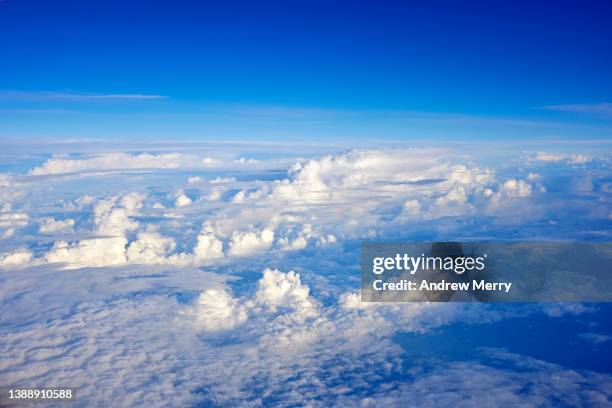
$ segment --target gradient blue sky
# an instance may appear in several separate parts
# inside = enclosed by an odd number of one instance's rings
[[[612,7],[611,2],[429,2],[379,2],[373,3],[337,2],[137,1],[25,1],[5,0],[0,2],[0,136],[7,138],[138,138],[183,139],[374,138],[556,138],[609,138],[612,133]]]

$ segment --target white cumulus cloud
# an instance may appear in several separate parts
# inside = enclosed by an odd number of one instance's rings
[[[219,289],[210,289],[201,293],[198,298],[196,307],[197,313],[197,326],[204,331],[216,331],[232,329],[246,321],[248,316],[245,308],[225,290]]]
[[[186,195],[184,193],[180,193],[176,198],[175,202],[175,206],[178,207],[183,207],[188,206],[193,203],[192,202],[191,198],[190,198]]]
[[[127,239],[123,237],[110,237],[106,238],[95,238],[82,240],[71,244],[64,241],[57,241],[52,248],[44,257],[45,261],[51,263],[60,263],[65,264],[67,269],[86,267],[97,267],[119,265],[126,262],[125,250],[127,243]]]
[[[75,224],[75,220],[69,218],[64,220],[56,220],[52,218],[46,218],[41,224],[39,228],[39,232],[43,234],[52,234],[60,232],[71,232]]]
[[[9,268],[26,266],[32,259],[32,252],[26,249],[22,248],[6,253],[0,255],[0,267],[9,269]]]
[[[260,231],[234,231],[229,244],[229,256],[246,256],[267,250],[271,247],[274,239],[274,229],[266,228]]]

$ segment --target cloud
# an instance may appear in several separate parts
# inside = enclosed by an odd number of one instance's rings
[[[166,257],[176,249],[176,243],[173,238],[163,236],[153,229],[138,233],[137,239],[129,244],[126,253],[126,261],[141,264],[161,264],[166,263]]]
[[[0,254],[0,267],[5,268],[22,267],[26,265],[31,261],[33,256],[31,252],[25,248],[21,248],[8,253]]]
[[[201,160],[201,164],[205,167],[215,167],[221,164],[221,161],[217,159],[209,157],[206,157]]]
[[[229,256],[246,256],[267,250],[271,247],[274,239],[274,231],[268,227],[260,231],[234,231],[229,244]]]
[[[256,282],[248,283],[243,296],[234,296],[220,276],[200,271],[173,273],[161,268],[116,268],[76,270],[67,274],[47,267],[5,274],[7,291],[0,291],[1,305],[20,311],[19,315],[4,317],[11,332],[0,333],[0,351],[3,356],[0,373],[9,385],[15,383],[44,384],[60,377],[79,389],[79,398],[85,403],[131,405],[145,400],[149,406],[190,406],[215,401],[215,405],[232,406],[252,405],[256,402],[282,406],[289,400],[293,405],[348,406],[405,405],[407,401],[421,401],[424,406],[466,400],[471,396],[483,396],[482,384],[501,390],[490,403],[509,401],[524,405],[532,401],[546,402],[546,396],[552,394],[552,400],[589,401],[605,396],[610,383],[610,376],[572,370],[520,356],[490,352],[489,360],[450,362],[414,358],[414,352],[408,353],[391,340],[398,331],[419,335],[436,327],[458,321],[481,325],[504,316],[493,305],[445,304],[384,304],[365,309],[340,307],[335,298],[325,306],[317,302],[300,274],[267,268]],[[8,296],[24,284],[31,291],[28,296]],[[145,397],[135,391],[147,386],[152,387]],[[179,301],[196,291],[187,305]],[[27,315],[28,325],[18,323]],[[430,402],[432,391],[439,397]]]
[[[404,223],[437,219],[443,217],[475,214],[479,210],[500,215],[499,198],[504,197],[516,199],[530,197],[532,189],[530,182],[518,179],[498,180],[492,170],[471,165],[455,164],[440,151],[421,149],[399,149],[395,150],[355,150],[345,153],[296,163],[289,169],[288,178],[275,181],[255,190],[244,189],[235,194],[232,201],[238,204],[246,204],[276,208],[282,211],[284,207],[293,214],[310,214],[317,219],[312,236],[322,235],[317,227],[327,221],[327,225],[346,230],[353,229],[360,236],[373,236],[374,228],[381,229],[387,227],[388,216],[376,216],[376,209],[397,207],[394,221]],[[333,219],[333,213],[343,213],[343,222],[340,226]],[[288,248],[287,239],[280,233],[281,247]],[[505,208],[513,203],[505,202]],[[337,230],[332,235],[339,235]]]
[[[312,225],[308,223],[304,223],[300,229],[291,227],[288,227],[284,232],[285,236],[278,238],[278,244],[281,250],[292,251],[306,249],[311,239],[317,239],[313,233]],[[319,237],[319,243],[321,244],[332,243],[335,238],[331,234],[327,237]]]
[[[185,207],[190,205],[193,201],[188,196],[181,192],[180,192],[176,198],[175,202],[175,206],[180,208],[181,207]]]
[[[605,103],[585,104],[573,104],[551,105],[545,106],[541,109],[552,111],[565,112],[584,113],[606,115],[604,116],[612,116],[612,103],[603,102]]]
[[[9,204],[5,204],[0,211],[0,228],[19,228],[25,226],[29,223],[29,217],[27,213],[14,211],[12,210],[12,206]]]
[[[210,183],[213,184],[221,184],[234,183],[237,181],[235,177],[217,177],[215,178],[210,180]]]
[[[223,244],[205,226],[198,236],[192,253],[186,252],[175,253],[176,242],[173,238],[162,235],[152,227],[138,233],[136,239],[130,242],[125,236],[86,239],[71,243],[60,241],[56,242],[49,252],[45,254],[42,260],[35,260],[36,262],[61,263],[65,269],[75,269],[89,267],[99,267],[131,264],[154,265],[169,265],[178,267],[201,266],[223,259]]]
[[[10,205],[10,202],[21,197],[23,193],[22,193],[21,189],[23,185],[17,181],[15,179],[12,175],[4,173],[0,173],[0,204],[5,203],[4,205]]]
[[[458,362],[430,359],[417,348],[421,336],[445,325],[484,325],[543,312],[540,305],[452,304],[361,304],[358,292],[358,244],[361,239],[495,239],[545,236],[551,239],[576,230],[575,224],[606,236],[609,201],[601,184],[610,171],[595,168],[589,202],[557,192],[549,195],[538,188],[543,183],[553,186],[555,165],[493,163],[489,168],[467,157],[433,149],[354,150],[297,160],[285,174],[261,172],[229,159],[223,161],[233,172],[211,171],[186,190],[193,203],[178,210],[154,205],[162,201],[169,208],[191,172],[153,172],[131,177],[100,177],[95,184],[76,179],[11,176],[10,183],[21,195],[12,205],[33,220],[76,220],[79,228],[51,246],[48,237],[17,233],[1,243],[0,308],[14,312],[1,314],[0,375],[7,384],[54,385],[59,380],[78,388],[79,398],[85,405],[214,406],[292,405],[315,406],[345,406],[468,405],[477,399],[493,405],[548,405],[567,400],[573,405],[608,403],[611,376],[558,366],[520,356],[469,350]],[[587,313],[591,306],[549,304],[543,310],[549,316]],[[536,223],[523,222],[522,216],[542,204],[547,206]],[[184,156],[179,168],[202,165],[200,156]],[[581,174],[585,167],[563,167],[563,177]],[[549,218],[559,219],[562,230],[550,229]],[[595,213],[599,205],[606,211],[590,220],[584,213]],[[408,333],[418,341],[397,340]],[[204,199],[218,190],[216,202]],[[511,226],[496,224],[502,220],[517,222]],[[241,191],[241,202],[230,202]]]
[[[60,232],[72,232],[73,228],[75,224],[75,220],[69,218],[64,220],[56,220],[52,218],[48,218],[43,221],[39,227],[39,232],[42,234],[52,234]]]
[[[551,317],[558,317],[566,315],[571,315],[576,316],[593,311],[593,308],[581,303],[548,303],[543,306],[543,312],[547,315]]]
[[[532,186],[523,180],[510,179],[501,184],[499,191],[501,194],[507,197],[527,197],[531,195],[532,191]]]
[[[62,263],[67,270],[86,267],[98,267],[130,264],[171,265],[181,267],[200,266],[223,258],[223,243],[215,237],[214,229],[208,223],[204,223],[191,253],[185,252],[175,253],[177,245],[174,239],[160,234],[156,226],[150,224],[138,232],[135,240],[129,241],[127,233],[139,230],[141,224],[133,218],[140,214],[146,195],[141,193],[133,192],[120,196],[113,196],[98,200],[93,207],[94,234],[98,237],[69,243],[63,240],[55,242],[52,248],[40,259],[34,260],[38,263]]]
[[[138,222],[130,218],[130,216],[136,215],[136,211],[140,208],[144,195],[137,193],[131,193],[120,199],[116,196],[101,200],[94,206],[93,211],[97,234],[111,236],[124,236],[125,232],[135,230],[140,226]]]
[[[94,157],[81,159],[62,159],[56,158],[47,160],[42,166],[36,167],[30,170],[28,174],[36,176],[102,171],[131,170],[164,169],[175,169],[187,164],[192,158],[177,153],[157,154],[142,154],[132,155],[125,153],[110,153]]]
[[[86,239],[70,244],[65,241],[59,241],[54,244],[50,251],[44,255],[44,260],[49,263],[60,263],[65,264],[67,269],[83,267],[98,267],[118,265],[122,264],[126,262],[125,248],[128,242],[126,238],[120,236],[116,237]]]
[[[300,275],[292,271],[284,273],[277,270],[267,269],[263,271],[263,277],[259,280],[254,302],[270,311],[275,312],[280,308],[287,308],[304,317],[315,315],[315,306],[309,295],[309,287],[301,283]]]
[[[196,263],[200,263],[218,259],[223,257],[223,243],[215,236],[215,232],[211,224],[205,223],[202,228],[202,229],[198,235],[196,244],[194,248],[193,253]]]
[[[246,321],[248,316],[244,306],[239,304],[237,300],[233,299],[229,293],[224,290],[210,289],[201,293],[197,301],[197,325],[200,330],[211,332],[212,331],[227,330],[232,329]]]
[[[234,203],[255,205],[283,209],[297,213],[318,213],[319,225],[327,213],[343,212],[344,218],[343,227],[368,228],[380,222],[380,217],[374,217],[371,210],[385,203],[389,204],[395,200],[407,201],[414,200],[413,211],[417,206],[422,207],[420,201],[434,190],[443,190],[445,198],[438,198],[438,206],[443,206],[445,201],[456,201],[466,194],[465,187],[469,186],[471,190],[491,180],[491,175],[481,169],[462,166],[454,166],[444,161],[443,154],[439,151],[423,149],[384,150],[355,150],[337,155],[330,155],[317,159],[296,163],[289,169],[288,178],[275,181],[255,190],[240,190],[233,198]],[[327,220],[333,225],[338,224],[331,219]]]
[[[604,334],[598,333],[589,332],[587,333],[579,333],[578,336],[582,339],[592,344],[597,345],[605,343],[611,340],[612,336]]]
[[[15,234],[15,228],[7,228],[9,229],[5,229],[0,236],[0,239],[7,239],[13,237]]]
[[[134,101],[161,100],[168,98],[166,96],[151,94],[102,94],[88,93],[66,92],[36,91],[15,91],[5,90],[0,92],[0,100],[7,101],[21,101],[34,102],[57,101]]]
[[[29,216],[26,212],[21,212],[13,211],[11,203],[6,203],[0,211],[0,239],[6,239],[11,237],[15,235],[16,230],[25,226],[29,224]]]
[[[204,180],[202,177],[198,176],[192,176],[187,179],[188,184],[200,184],[204,182]]]
[[[63,258],[69,268],[86,267],[86,259],[102,267],[103,261],[96,257],[83,256],[81,263],[74,256],[89,248],[107,245],[87,239],[122,238],[110,241],[108,265],[132,264],[171,265],[180,267],[210,265],[238,258],[248,258],[270,251],[291,251],[323,250],[346,240],[379,238],[399,236],[411,226],[434,222],[445,222],[453,217],[474,217],[479,224],[488,220],[482,216],[492,216],[488,222],[517,224],[529,217],[538,217],[544,211],[534,205],[544,191],[541,177],[536,180],[525,172],[524,178],[498,176],[493,169],[481,167],[438,150],[426,149],[398,149],[394,150],[356,150],[295,162],[288,170],[285,178],[260,180],[247,177],[242,181],[227,177],[203,181],[187,195],[178,184],[167,192],[152,189],[151,203],[146,203],[147,195],[134,193],[104,197],[95,201],[90,195],[86,205],[70,201],[71,208],[85,209],[91,205],[93,211],[91,237],[78,238],[84,242],[65,240],[59,242],[52,259],[59,262]],[[159,202],[159,197],[174,199],[176,206],[181,208],[179,215],[168,212]],[[179,157],[161,155],[126,155],[135,160],[169,159],[172,164]],[[189,226],[195,216],[203,229],[194,237]],[[447,225],[456,232],[462,225]],[[183,184],[186,176],[176,175]],[[160,221],[152,222],[152,217],[157,217]],[[197,164],[198,158],[188,159]],[[76,161],[98,160],[91,158]]]
[[[173,239],[162,236],[156,232],[139,233],[137,240],[131,243],[128,249],[127,260],[130,263],[172,265],[180,267],[208,265],[224,259],[223,244],[215,235],[215,231],[208,223],[204,223],[196,239],[196,243],[191,253],[185,252],[169,254],[174,250],[176,245]]]
[[[578,154],[547,153],[542,152],[537,154],[535,158],[540,161],[547,162],[560,162],[564,161],[570,164],[585,164],[591,161],[588,157]]]
[[[192,330],[183,338],[172,321],[177,312],[176,301],[157,295],[147,295],[139,300],[130,300],[126,293],[141,287],[151,290],[151,286],[142,286],[143,280],[129,275],[134,273],[142,275],[144,271],[122,269],[122,275],[113,274],[113,269],[73,271],[68,275],[60,271],[66,279],[60,279],[57,270],[40,269],[33,271],[25,271],[21,277],[11,278],[9,283],[14,293],[20,292],[19,283],[27,283],[29,289],[35,289],[34,293],[28,292],[30,306],[18,300],[9,306],[23,318],[26,314],[32,320],[28,328],[13,328],[0,332],[0,351],[3,356],[0,371],[4,383],[18,384],[24,381],[30,384],[66,382],[79,390],[79,399],[89,405],[102,404],[137,405],[142,402],[150,406],[163,406],[169,403],[178,406],[188,406],[198,402],[198,396],[189,391],[196,388],[200,374],[191,363],[185,372],[180,368],[176,357],[183,359],[188,349],[182,339],[192,342]],[[204,281],[219,282],[214,275],[199,271],[186,274],[190,285],[170,277],[169,286],[196,287],[201,290],[212,285]],[[142,389],[147,382],[159,386],[154,394],[136,397],[132,390]],[[7,305],[6,291],[0,292],[3,307]],[[118,393],[112,389],[124,384],[124,390]],[[153,369],[162,381],[152,380]],[[20,351],[13,349],[18,343]],[[7,323],[3,315],[2,322]]]
[[[189,153],[165,153],[153,154],[149,153],[133,154],[122,152],[113,152],[96,155],[74,158],[52,158],[45,161],[42,165],[33,168],[27,173],[32,176],[66,175],[71,174],[80,174],[92,176],[99,176],[114,172],[131,171],[140,171],[182,169],[200,169],[204,170],[217,169],[235,169],[237,166],[244,169],[265,169],[274,168],[277,164],[275,160],[261,161],[241,159],[233,160],[227,157],[221,158],[202,157]],[[236,179],[216,177],[210,183],[226,183]],[[198,182],[198,178],[191,178],[191,183]]]
[[[365,398],[358,396],[340,396],[336,401],[336,405],[347,406],[374,407],[383,406],[397,408],[407,406],[432,407],[447,406],[473,407],[484,403],[490,406],[554,406],[561,400],[566,404],[572,406],[604,406],[608,404],[611,393],[605,389],[611,385],[610,377],[604,374],[579,372],[524,356],[491,349],[481,349],[478,354],[484,356],[486,363],[477,361],[441,362],[434,369],[421,371],[414,379],[389,390],[383,389]]]
[[[183,266],[208,265],[237,257],[246,258],[272,250],[290,251],[319,250],[348,239],[368,239],[398,236],[412,226],[435,222],[447,224],[447,231],[461,231],[461,224],[451,225],[451,217],[473,217],[475,223],[517,224],[530,217],[535,220],[546,215],[543,200],[545,176],[534,177],[522,169],[523,178],[497,175],[493,169],[480,167],[463,158],[454,157],[438,150],[424,149],[397,149],[393,150],[355,150],[297,162],[289,168],[286,177],[274,180],[258,180],[247,177],[239,182],[232,178],[219,179],[220,183],[203,182],[186,195],[180,185],[169,188],[171,192],[156,191],[151,203],[159,203],[157,197],[176,198],[179,205],[192,201],[174,215],[159,205],[144,205],[145,196],[136,194],[106,197],[93,204],[93,238],[120,237],[127,239],[126,251],[134,244],[131,254],[124,257],[124,262]],[[183,231],[196,216],[203,230],[194,238],[190,230]],[[152,223],[150,216],[164,218],[158,223]]]
[[[198,329],[208,332],[213,332],[233,329],[247,321],[250,315],[261,318],[264,314],[273,314],[278,318],[288,318],[302,320],[317,315],[317,305],[309,296],[309,287],[301,283],[300,275],[292,271],[285,273],[267,268],[263,272],[262,278],[258,281],[256,293],[252,297],[243,299],[234,299],[227,290],[210,289],[203,292],[199,296],[193,311]]]
[[[121,198],[119,205],[123,207],[127,210],[130,215],[137,215],[138,211],[143,207],[143,201],[147,198],[146,194],[137,192],[133,192],[123,195]]]
[[[95,267],[118,265],[127,263],[126,249],[128,241],[125,235],[127,231],[134,231],[139,227],[139,223],[131,218],[137,214],[146,196],[140,193],[130,193],[122,196],[114,196],[100,200],[93,206],[93,213],[95,228],[95,233],[101,237],[81,240],[73,243],[69,243],[63,240],[55,242],[50,251],[45,254],[43,258],[44,262],[65,264],[66,268],[71,269],[90,266]],[[150,252],[146,252],[146,244],[143,248],[134,247],[133,254],[138,254],[138,259],[145,259]]]
[[[333,156],[328,156],[293,165],[289,171],[292,181],[273,186],[275,195],[280,198],[292,199],[297,197],[301,200],[324,198],[337,192],[341,193],[342,189],[355,188],[382,181],[395,182],[414,182],[439,176],[441,171],[446,168],[444,164],[438,162],[441,153],[434,151],[408,149],[395,151],[367,150],[354,150],[344,154]]]

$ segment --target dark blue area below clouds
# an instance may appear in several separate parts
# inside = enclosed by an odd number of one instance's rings
[[[491,323],[475,324],[457,323],[439,328],[426,333],[403,333],[396,335],[395,340],[399,343],[410,353],[422,358],[427,356],[448,361],[456,361],[479,360],[482,348],[504,349],[513,353],[527,356],[573,369],[612,373],[612,338],[598,344],[580,336],[585,333],[595,333],[612,336],[612,304],[606,303],[592,304],[597,310],[585,314],[554,317],[543,314],[530,314],[524,317],[510,318]]]

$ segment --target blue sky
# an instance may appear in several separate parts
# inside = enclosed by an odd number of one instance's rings
[[[505,4],[487,2],[418,4],[384,2],[371,5],[348,2],[290,4],[286,2],[208,2],[20,1],[0,1],[0,44],[3,56],[0,66],[0,134],[5,138],[80,138],[235,139],[424,138],[609,138],[612,131],[612,47],[611,6],[606,2],[539,4],[516,2]]]

